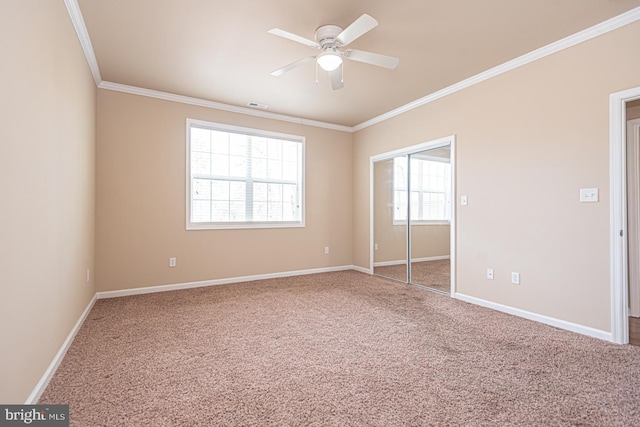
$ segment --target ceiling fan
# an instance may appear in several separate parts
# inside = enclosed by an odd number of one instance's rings
[[[323,25],[315,31],[315,41],[275,28],[267,31],[271,34],[313,47],[322,51],[319,55],[304,58],[271,72],[272,76],[280,76],[293,69],[312,61],[316,61],[317,66],[329,72],[331,84],[333,90],[341,89],[344,85],[342,67],[344,59],[352,60],[390,69],[396,69],[400,59],[375,53],[352,49],[340,50],[377,26],[378,22],[368,14],[363,14],[344,30],[340,27],[335,25]]]

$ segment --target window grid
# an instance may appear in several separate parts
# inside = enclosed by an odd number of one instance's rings
[[[450,221],[450,165],[444,162],[415,158],[411,158],[411,195],[410,200],[412,221],[420,221],[424,222],[435,221]],[[407,196],[407,157],[395,157],[394,162],[394,211],[393,218],[394,222],[406,222],[408,205]]]
[[[190,210],[189,224],[273,223],[298,223],[302,226],[302,142],[231,132],[203,127],[191,124],[189,128],[190,181],[191,185]]]

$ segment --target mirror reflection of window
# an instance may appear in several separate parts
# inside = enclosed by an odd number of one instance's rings
[[[451,170],[449,160],[445,158],[429,158],[411,157],[411,214],[412,222],[418,221],[431,222],[450,222],[451,212]],[[394,162],[394,223],[406,222],[407,218],[407,161],[407,157],[395,157]]]
[[[451,292],[451,229],[453,205],[453,187],[451,149],[450,145],[446,145],[419,151],[407,151],[405,155],[392,154],[388,157],[383,157],[373,162],[373,264],[374,274],[448,294]]]

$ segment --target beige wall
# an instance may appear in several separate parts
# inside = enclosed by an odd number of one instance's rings
[[[378,250],[374,251],[374,263],[407,260],[406,225],[393,225],[393,159],[390,159],[374,163],[374,242],[378,244]],[[450,255],[450,225],[412,225],[412,259]]]
[[[640,35],[640,23],[636,22],[617,30],[530,64],[356,133],[354,139],[354,264],[369,267],[369,156],[450,135],[456,135],[457,201],[462,193],[469,196],[469,205],[457,207],[457,292],[606,331],[610,330],[609,232],[609,94],[640,85],[640,56],[634,55]],[[579,188],[599,187],[600,203],[578,203]],[[510,272],[521,273],[521,286],[510,285]],[[486,267],[495,268],[495,281],[486,281]]]
[[[0,69],[0,221],[2,229],[0,241],[0,379],[0,403],[24,403],[32,391],[95,293],[94,283],[86,283],[86,269],[94,270],[94,222],[95,86],[63,2],[51,1],[20,0],[0,2],[0,54],[2,58]]]
[[[352,134],[242,115],[99,89],[98,98],[97,163],[97,282],[99,291],[115,290],[317,268],[352,265]],[[185,139],[187,118],[191,118],[304,136],[306,140],[306,227],[281,229],[216,230],[185,231],[185,179],[186,174]],[[168,268],[168,257],[177,257],[177,268]],[[330,246],[330,254],[324,255],[324,246]]]

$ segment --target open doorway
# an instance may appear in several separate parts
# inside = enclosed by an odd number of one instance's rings
[[[637,183],[640,188],[640,180],[630,179],[627,175],[628,171],[627,158],[634,153],[627,153],[628,116],[635,114],[637,105],[636,101],[640,100],[640,86],[610,94],[610,197],[610,248],[611,284],[611,341],[620,344],[628,344],[630,340],[630,323],[633,323],[633,337],[635,342],[637,324],[633,317],[630,321],[630,309],[629,266],[638,258],[635,254],[629,255],[629,237],[628,186]],[[640,217],[640,202],[632,211]]]
[[[626,102],[626,155],[627,177],[626,181],[627,195],[627,257],[628,279],[627,283],[629,328],[629,344],[640,346],[640,100]]]

